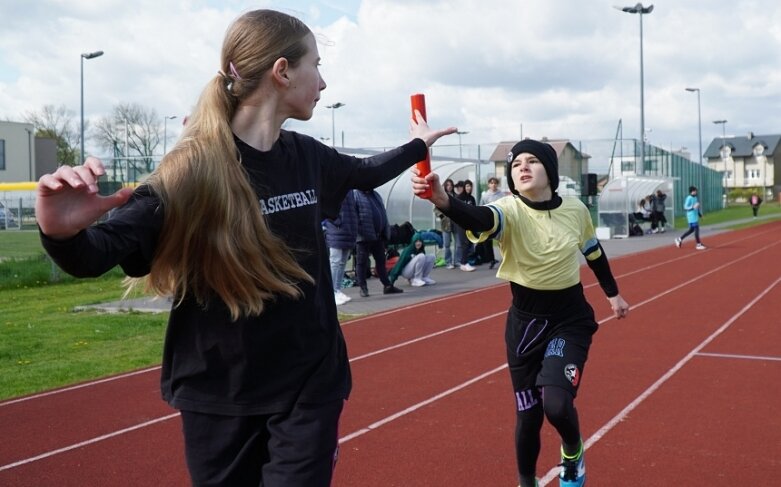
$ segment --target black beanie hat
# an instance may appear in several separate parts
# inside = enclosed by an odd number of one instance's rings
[[[512,163],[519,154],[524,153],[529,153],[534,155],[543,165],[550,183],[552,192],[555,193],[559,185],[558,162],[557,154],[551,145],[531,139],[524,139],[513,146],[507,157],[506,172],[509,188],[512,193],[519,194],[515,188],[511,173]]]

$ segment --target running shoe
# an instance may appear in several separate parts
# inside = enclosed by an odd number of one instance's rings
[[[426,285],[426,283],[423,279],[413,278],[410,281],[410,285],[414,287],[421,287]]]
[[[341,291],[337,291],[334,293],[335,299],[336,306],[337,305],[341,305],[346,303],[352,299]]]
[[[707,249],[707,247],[700,243],[696,245],[695,249],[698,250],[703,250]]]
[[[675,246],[679,248],[681,247],[682,241],[679,237],[676,237],[675,240]]]
[[[460,270],[466,272],[470,272],[475,271],[475,268],[471,265],[467,263],[465,264],[460,265]]]
[[[436,281],[428,277],[423,277],[422,279],[426,285],[432,285],[436,284]]]
[[[581,487],[585,484],[586,470],[585,465],[583,444],[581,443],[580,451],[578,455],[574,457],[567,457],[562,448],[561,455],[562,462],[560,465],[562,468],[559,478],[559,483],[560,487]]]

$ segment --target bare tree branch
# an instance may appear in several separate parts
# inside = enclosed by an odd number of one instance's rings
[[[79,159],[80,132],[74,121],[74,114],[63,105],[56,107],[52,105],[46,105],[39,111],[32,111],[22,115],[25,121],[35,126],[36,136],[53,138],[57,145],[57,159],[60,164],[67,165],[76,165]]]

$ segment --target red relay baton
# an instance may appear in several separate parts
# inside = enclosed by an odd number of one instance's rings
[[[425,98],[424,94],[414,94],[410,96],[411,102],[411,108],[413,120],[415,117],[415,110],[419,111],[426,122],[427,120]],[[427,148],[426,158],[415,164],[420,173],[421,178],[427,176],[431,171],[430,155]],[[430,188],[417,196],[426,199],[430,199],[432,196],[432,191]]]

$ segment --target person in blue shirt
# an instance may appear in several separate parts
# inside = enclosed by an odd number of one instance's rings
[[[689,229],[682,235],[674,240],[676,247],[680,248],[684,239],[693,233],[695,237],[696,243],[695,250],[705,250],[707,247],[702,244],[699,233],[699,221],[702,215],[700,203],[698,199],[698,189],[694,186],[689,186],[689,194],[684,203],[684,209],[686,212]]]

